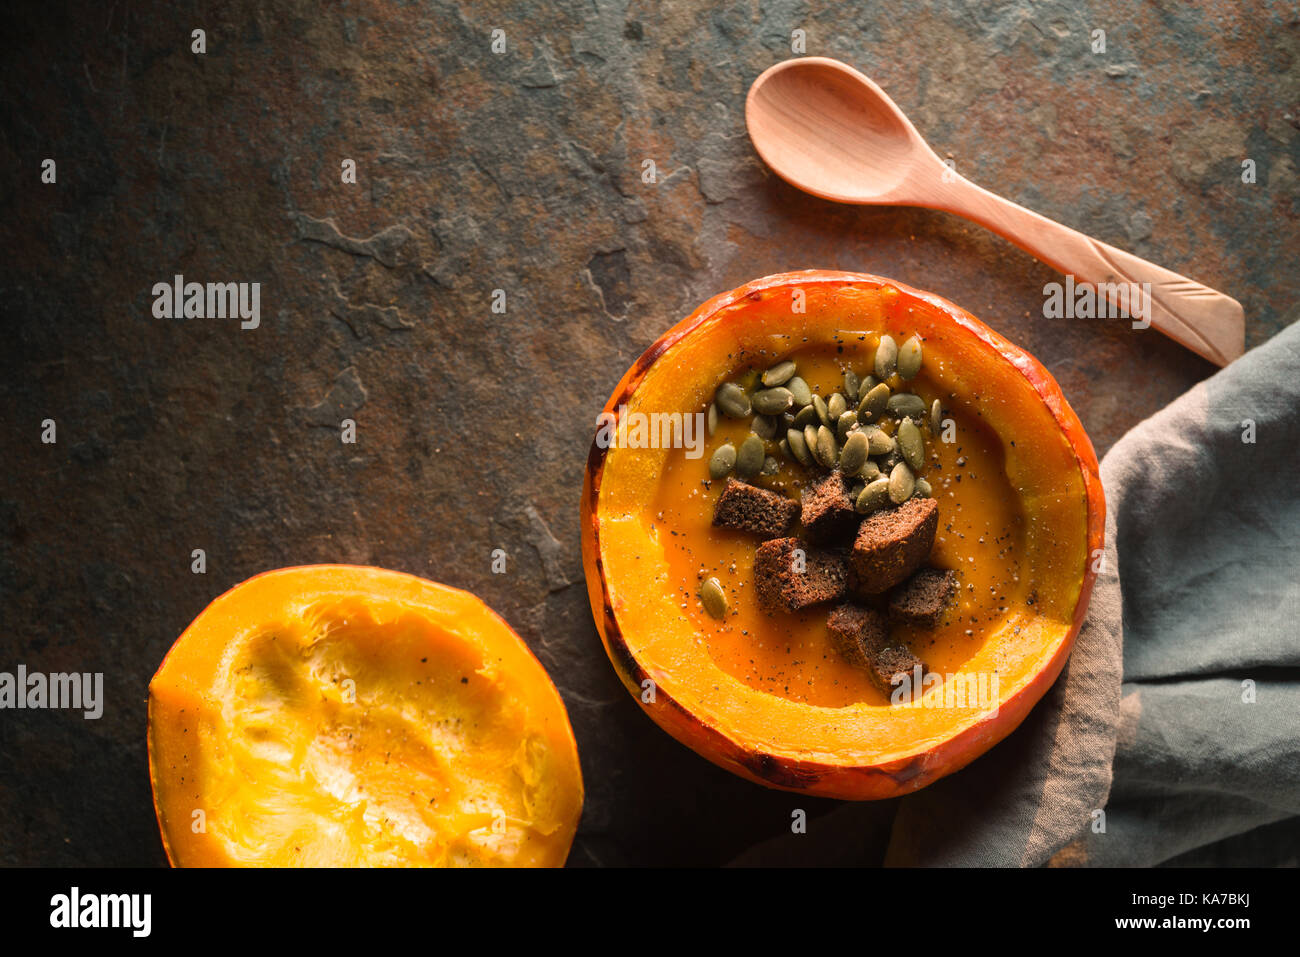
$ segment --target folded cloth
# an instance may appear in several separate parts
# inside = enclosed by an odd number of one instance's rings
[[[1101,476],[1107,499],[1106,556],[1082,630],[1062,676],[1018,730],[969,767],[897,802],[891,825],[884,824],[881,808],[846,804],[809,821],[807,835],[782,836],[750,850],[734,863],[877,863],[904,865],[1008,866],[1069,865],[1149,866],[1164,863],[1295,863],[1300,823],[1300,323],[1295,323],[1128,432],[1102,460]]]

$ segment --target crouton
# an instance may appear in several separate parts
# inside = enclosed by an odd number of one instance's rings
[[[800,511],[799,503],[773,492],[729,478],[715,505],[713,525],[741,530],[766,538],[774,538],[784,535],[794,522]]]
[[[886,624],[884,616],[874,610],[845,602],[837,607],[828,615],[827,624],[833,647],[851,664],[861,667],[869,666],[872,650],[886,641]]]
[[[848,494],[848,487],[841,472],[837,470],[829,473],[818,481],[803,489],[801,505],[801,522],[805,535],[810,542],[821,543],[844,542],[853,537],[859,517]]]
[[[952,597],[956,586],[956,575],[953,571],[923,567],[892,592],[889,601],[889,617],[894,621],[915,626],[930,628],[937,626],[942,618],[944,610]]]
[[[846,588],[847,570],[845,560],[835,553],[806,547],[799,539],[788,537],[766,541],[758,547],[754,566],[757,595],[761,606],[768,611],[794,611],[808,606],[842,597]]]
[[[883,593],[904,580],[925,562],[932,548],[937,527],[938,505],[932,498],[912,498],[897,507],[876,512],[864,519],[859,527],[850,556],[856,587],[867,594]]]

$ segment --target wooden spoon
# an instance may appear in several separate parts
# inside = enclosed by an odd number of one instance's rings
[[[1053,221],[998,196],[962,178],[940,160],[893,101],[869,78],[842,62],[821,56],[787,60],[771,67],[756,79],[747,96],[746,117],[749,134],[759,155],[781,177],[795,187],[825,199],[852,204],[909,205],[950,211],[983,225],[1063,273],[1073,276],[1076,284],[1092,283],[1094,293],[1118,307],[1117,283],[1150,283],[1150,324],[1212,362],[1223,366],[1244,352],[1244,317],[1241,305],[1229,296]]]

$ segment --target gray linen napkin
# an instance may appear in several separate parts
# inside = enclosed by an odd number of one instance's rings
[[[1164,863],[1295,863],[1300,832],[1300,323],[1295,323],[1127,433],[1102,461],[1101,474],[1107,500],[1106,560],[1073,653],[1062,676],[1016,732],[970,767],[898,802],[890,826],[886,806],[846,804],[809,822],[807,835],[783,835],[751,849],[733,863],[876,863],[883,845],[886,864],[980,866],[1094,865],[1149,866]]]

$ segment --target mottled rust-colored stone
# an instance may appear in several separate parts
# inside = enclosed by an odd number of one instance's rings
[[[95,723],[44,711],[3,715],[0,864],[145,864],[162,862],[146,778],[144,689],[167,647],[208,601],[243,578],[279,565],[340,561],[403,569],[479,593],[524,635],[561,688],[576,731],[589,795],[573,864],[717,864],[789,826],[790,797],[740,780],[681,747],[640,714],[602,652],[582,584],[576,503],[596,417],[623,372],[658,335],[709,296],[766,273],[811,266],[873,271],[949,297],[1037,355],[1060,381],[1099,449],[1213,370],[1160,335],[1102,321],[1041,319],[1048,269],[980,228],[929,210],[840,207],[799,193],[766,171],[743,134],[743,97],[755,75],[790,52],[791,31],[805,30],[808,52],[845,58],[882,84],[959,173],[1046,214],[1240,298],[1252,346],[1289,322],[1282,305],[1299,300],[1295,31],[1280,9],[1118,2],[1102,13],[1010,5],[973,12],[965,2],[903,3],[886,17],[858,2],[752,7],[699,1],[658,4],[420,3],[237,0],[198,8],[147,0],[125,4],[5,5],[0,125],[1,424],[6,466],[0,477],[0,590],[9,662],[47,671],[103,671],[107,708]],[[261,322],[154,319],[150,288],[180,273],[192,280],[261,282]],[[207,54],[190,53],[191,30],[207,30]],[[56,420],[58,444],[40,443],[42,420]],[[57,183],[40,183],[42,159],[56,159]],[[1106,29],[1107,52],[1090,52],[1092,29]],[[1255,160],[1258,183],[1241,183],[1243,159]],[[356,444],[340,441],[342,419],[356,422]],[[508,553],[506,574],[491,572],[495,548]],[[206,550],[206,575],[190,571],[196,548]],[[491,52],[491,30],[505,31],[506,53]],[[811,818],[834,804],[800,797]],[[341,182],[343,160],[356,161],[356,184]]]

